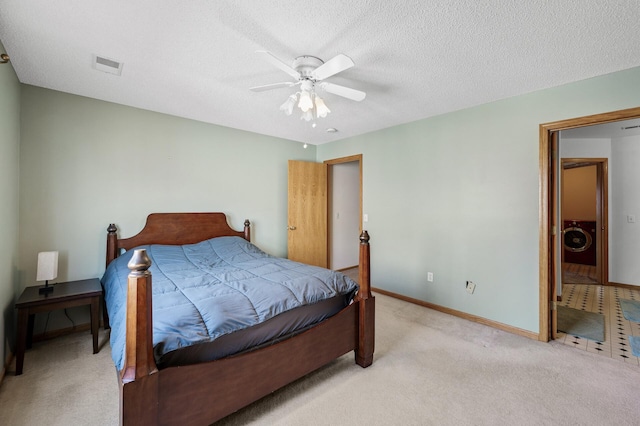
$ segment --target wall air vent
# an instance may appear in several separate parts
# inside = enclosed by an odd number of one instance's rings
[[[97,70],[116,75],[121,75],[123,63],[107,58],[95,55],[94,56],[94,68]]]

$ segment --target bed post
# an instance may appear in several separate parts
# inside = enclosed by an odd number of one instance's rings
[[[118,256],[117,241],[117,228],[114,224],[110,224],[107,229],[108,234],[107,237],[106,267]]]
[[[370,286],[370,249],[369,242],[370,238],[368,233],[365,229],[360,236],[359,265],[359,282],[360,288],[357,296],[359,307],[358,336],[358,347],[355,353],[356,363],[363,367],[367,367],[373,363],[375,325],[375,299],[371,293]]]
[[[247,218],[244,223],[244,239],[250,242],[251,242],[250,233],[250,222]]]
[[[148,269],[151,265],[151,261],[148,256],[145,249],[136,249],[128,265],[131,271],[128,277],[125,360],[121,375],[121,392],[120,408],[121,424],[128,425],[156,425],[158,421],[158,405],[159,391],[158,372],[153,354],[152,315],[152,277]]]

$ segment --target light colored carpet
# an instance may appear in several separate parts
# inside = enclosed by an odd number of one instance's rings
[[[632,425],[640,418],[640,367],[595,354],[577,350],[556,342],[542,343],[377,294],[376,351],[374,364],[365,370],[353,363],[353,354],[348,354],[321,369],[219,422],[220,426],[249,425],[599,425],[605,424]],[[9,373],[0,389],[0,411],[3,425],[113,425],[118,423],[118,394],[115,372],[106,347],[97,355],[91,355],[91,336],[84,333],[37,344],[27,353],[24,375],[16,377]]]
[[[15,377],[15,359],[8,370],[0,387],[0,424],[13,426],[30,425],[117,425],[119,418],[118,386],[116,373],[111,356],[107,333],[100,329],[99,342],[101,348],[99,353],[93,355],[93,346],[91,334],[87,332],[76,333],[59,338],[35,343],[25,354],[23,374]]]

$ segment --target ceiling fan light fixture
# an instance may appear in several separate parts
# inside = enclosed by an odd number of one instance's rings
[[[289,117],[292,113],[297,100],[297,94],[293,94],[289,96],[289,98],[280,106],[280,110],[284,112]]]
[[[316,95],[315,97],[315,101],[316,113],[317,117],[326,118],[327,114],[331,112],[324,102],[323,99]]]
[[[288,116],[292,114],[296,106],[303,112],[300,118],[308,122],[318,118],[325,118],[331,111],[320,97],[316,93],[316,87],[333,94],[356,101],[361,101],[365,98],[366,93],[355,89],[323,81],[330,77],[354,66],[353,60],[344,54],[339,54],[326,62],[316,57],[308,55],[299,56],[294,59],[292,67],[286,64],[268,51],[259,50],[255,52],[262,54],[266,60],[294,78],[297,82],[282,82],[253,87],[249,89],[258,92],[286,87],[300,86],[300,91],[290,96],[279,108]],[[311,127],[316,127],[315,120]]]
[[[308,122],[312,120],[313,118],[313,114],[311,109],[308,110],[303,112],[302,116],[301,114],[301,119],[302,119]]]
[[[313,102],[311,97],[311,93],[305,90],[303,90],[300,95],[300,98],[298,106],[303,112],[307,112],[313,108]]]

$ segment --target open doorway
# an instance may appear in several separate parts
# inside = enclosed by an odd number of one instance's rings
[[[357,268],[359,260],[359,242],[358,237],[362,230],[362,154],[325,161],[328,167],[328,233],[327,237],[329,268],[336,270],[345,270]]]
[[[580,140],[565,140],[561,136],[559,149],[561,157],[560,179],[559,183],[560,213],[558,220],[562,231],[559,252],[561,256],[562,284],[606,284],[608,280],[607,268],[608,262],[608,174],[608,159],[588,157],[582,158],[566,158],[565,154],[588,153],[579,146]],[[558,294],[562,294],[561,287]]]
[[[640,119],[640,107],[624,110],[544,124],[540,124],[540,268],[539,272],[540,280],[540,326],[539,339],[545,341],[556,338],[556,326],[557,322],[556,299],[558,284],[560,277],[559,270],[561,260],[559,239],[561,227],[556,210],[557,193],[559,176],[558,133],[572,129],[579,129],[607,123],[620,123],[625,120],[633,120]],[[616,275],[630,282],[621,284],[637,288],[639,283],[635,267],[617,269],[608,264],[604,269],[617,271],[629,269],[632,275]],[[618,258],[626,260],[626,253]],[[634,219],[636,215],[626,214]],[[626,126],[616,125],[619,129]],[[620,231],[620,235],[624,236],[624,232]],[[612,283],[618,285],[620,281]],[[616,226],[622,225],[615,222]],[[621,207],[620,213],[624,212]]]
[[[362,154],[325,161],[322,163],[288,160],[288,235],[287,240],[288,258],[300,262],[332,269],[344,269],[358,266],[359,258],[359,236],[362,229]],[[335,255],[336,252],[352,255],[346,260],[341,255],[339,261]],[[340,224],[347,222],[346,227],[338,227],[337,219],[330,219],[338,213]],[[333,228],[337,228],[337,232],[332,232]]]

